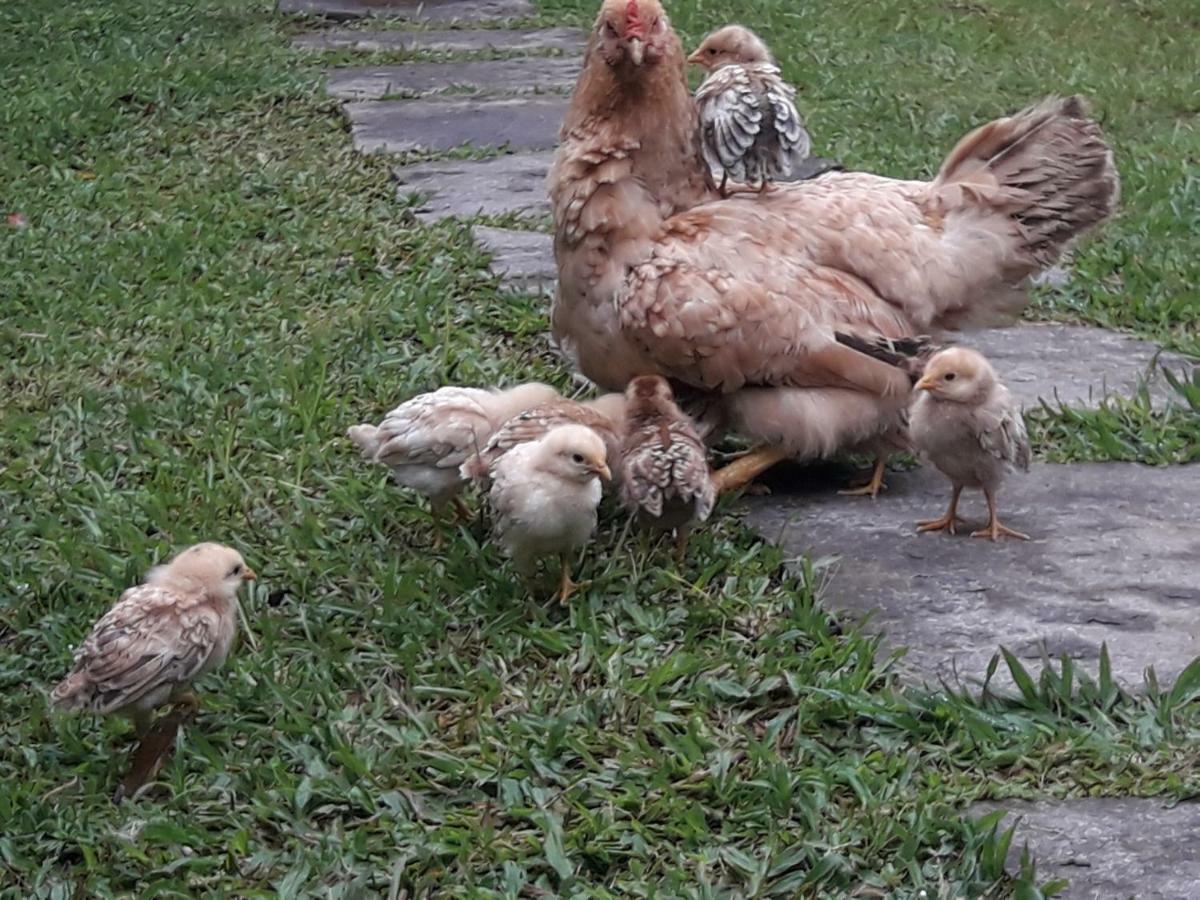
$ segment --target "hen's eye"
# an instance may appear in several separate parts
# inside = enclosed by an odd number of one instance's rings
[[[709,55],[716,55],[717,51],[715,48],[709,48],[707,51]]]
[[[584,462],[584,458],[582,454],[576,453],[572,455],[573,461],[578,464],[582,464]]]
[[[615,27],[609,22],[604,22],[604,32],[606,36],[611,37],[616,37],[618,33]]]
[[[949,381],[953,381],[957,377],[955,373],[951,372],[952,373],[948,373],[944,376],[944,380]]]

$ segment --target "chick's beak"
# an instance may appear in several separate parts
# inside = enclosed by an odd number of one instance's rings
[[[694,64],[698,65],[702,64],[703,57],[701,49],[698,49],[688,56],[686,62],[690,64]]]
[[[637,37],[628,39],[627,45],[629,58],[635,66],[641,66],[644,60],[644,42]]]
[[[243,581],[255,581],[257,577],[256,573],[250,568],[247,565],[243,570],[242,577]]]
[[[924,376],[919,380],[918,380],[914,387],[915,390],[932,390],[934,386],[934,380],[929,377],[931,376]]]
[[[611,481],[611,472],[608,466],[604,463],[601,463],[593,467],[593,471],[604,481]]]

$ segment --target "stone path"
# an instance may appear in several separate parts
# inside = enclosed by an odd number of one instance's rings
[[[1164,683],[1200,651],[1200,578],[1193,573],[1200,555],[1200,479],[1194,469],[1096,465],[1036,466],[1031,476],[1012,479],[1001,505],[1013,525],[1034,534],[1030,544],[1003,544],[913,533],[914,519],[941,512],[948,493],[944,482],[929,470],[891,474],[891,489],[876,502],[835,496],[845,473],[829,467],[780,469],[772,475],[775,496],[747,501],[746,520],[767,538],[820,561],[828,578],[825,603],[849,615],[874,612],[873,626],[885,632],[889,647],[908,647],[901,669],[915,680],[980,676],[1001,642],[1036,670],[1042,653],[1070,655],[1094,674],[1099,645],[1108,643],[1116,677],[1133,686],[1150,664]],[[504,60],[414,61],[402,65],[356,66],[330,71],[329,91],[344,101],[355,145],[363,152],[441,151],[465,145],[507,151],[484,159],[431,161],[397,167],[398,198],[426,223],[450,217],[468,220],[506,290],[549,291],[555,276],[544,176],[586,35],[574,29],[502,29],[477,26],[531,16],[530,0],[282,0],[280,10],[334,21],[386,16],[420,22],[416,30],[316,30],[293,41],[300,51],[509,53]],[[1001,807],[1023,818],[1011,865],[1027,840],[1044,876],[1069,877],[1069,898],[1129,896],[1172,898],[1200,897],[1200,867],[1192,846],[1200,815],[1196,805],[1165,810],[1152,801],[1123,798],[978,805],[970,815]],[[994,358],[1022,402],[1095,403],[1107,390],[1128,391],[1156,360],[1153,345],[1100,329],[1058,325],[1027,324],[963,338]],[[516,215],[526,228],[498,228],[479,224],[479,218]],[[972,496],[964,510],[978,521],[983,502]],[[806,177],[833,165],[818,158]]]

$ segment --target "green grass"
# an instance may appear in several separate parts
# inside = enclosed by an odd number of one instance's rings
[[[565,376],[545,351],[545,301],[498,295],[461,226],[418,227],[395,202],[388,161],[355,157],[336,107],[320,94],[320,58],[287,48],[296,26],[245,0],[39,3],[0,6],[0,51],[7,90],[0,147],[0,206],[29,223],[0,230],[2,421],[0,436],[0,778],[0,896],[314,896],[761,895],[1032,893],[1035,874],[1003,875],[1004,837],[962,815],[972,799],[1107,794],[1194,796],[1200,788],[1195,670],[1170,690],[1127,695],[1102,670],[1086,681],[1065,662],[1034,681],[1016,671],[1017,699],[898,689],[873,640],[832,620],[815,601],[816,574],[750,535],[727,513],[696,539],[689,565],[674,571],[667,549],[625,535],[612,514],[582,572],[595,583],[568,611],[518,588],[479,523],[464,528],[443,554],[429,551],[427,511],[357,460],[341,432],[432,385]],[[846,22],[830,7],[747,7],[802,81],[820,150],[893,175],[927,172],[965,127],[1051,89],[1080,88],[1095,96],[1120,150],[1128,200],[1120,221],[1080,255],[1075,293],[1045,299],[1050,312],[1109,321],[1195,350],[1195,221],[1196,100],[1183,57],[1183,4],[1097,7],[1089,16],[1004,4],[1054,48],[1019,43],[1008,17],[942,8],[935,24],[921,21],[919,7],[883,4]],[[132,803],[111,804],[129,734],[123,723],[48,716],[44,697],[91,621],[156,560],[202,537],[235,543],[261,575],[243,609],[250,634],[226,669],[202,683],[207,705],[155,788]],[[695,38],[721,14],[681,5],[677,19]],[[1161,42],[1153,53],[1115,55],[1117,40]]]

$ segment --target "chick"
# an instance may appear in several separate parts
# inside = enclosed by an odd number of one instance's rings
[[[586,426],[600,436],[606,447],[606,461],[614,468],[620,456],[621,439],[625,410],[625,397],[619,393],[609,393],[588,401],[580,402],[563,398],[528,409],[505,422],[478,452],[469,456],[461,468],[463,477],[486,483],[496,462],[514,447],[543,437],[552,429],[563,425],[574,424]]]
[[[597,525],[597,510],[602,494],[601,479],[609,480],[611,475],[606,459],[605,443],[587,426],[572,424],[554,428],[539,439],[515,446],[497,460],[491,471],[492,484],[489,499],[494,524],[494,535],[522,573],[529,573],[538,559],[553,555],[561,556],[562,567],[558,597],[564,605],[579,586],[570,577],[570,554],[588,542]]]
[[[788,177],[809,154],[812,145],[795,105],[795,89],[783,81],[767,46],[757,35],[742,26],[730,25],[709,34],[687,61],[705,69],[710,73],[694,94],[699,120],[702,153],[723,195],[729,180],[758,184],[763,191],[771,181]]]
[[[52,690],[51,701],[55,710],[130,715],[139,737],[147,733],[155,709],[176,700],[195,708],[199,702],[190,689],[192,682],[223,664],[229,653],[237,631],[237,588],[257,577],[237,551],[216,543],[200,543],[181,552],[168,563],[150,570],[144,583],[126,590],[115,605],[97,621],[88,637],[74,653],[74,669]]]
[[[917,523],[919,532],[945,530],[955,534],[958,498],[964,487],[983,489],[989,509],[989,526],[971,535],[996,540],[1003,535],[1028,541],[1028,536],[1007,527],[999,521],[995,494],[1011,468],[1030,469],[1031,451],[1021,412],[1010,392],[999,381],[990,363],[976,351],[956,346],[934,354],[915,386],[919,394],[911,408],[910,435],[914,448],[952,481],[953,491],[948,511],[940,518]]]
[[[676,533],[677,558],[682,561],[690,531],[709,517],[715,502],[716,491],[709,468],[704,444],[689,420],[676,404],[672,390],[666,379],[655,375],[635,377],[626,388],[626,421],[621,452],[621,494],[623,505],[651,527]]]
[[[445,508],[453,502],[460,516],[470,516],[459,496],[466,483],[459,470],[465,459],[479,450],[500,425],[522,411],[548,402],[559,396],[555,388],[539,383],[527,383],[504,391],[457,387],[446,387],[416,396],[392,410],[378,426],[363,424],[348,428],[347,435],[359,448],[364,458],[388,466],[397,482],[429,498],[436,531],[435,542],[440,545],[442,538],[441,524]]]

